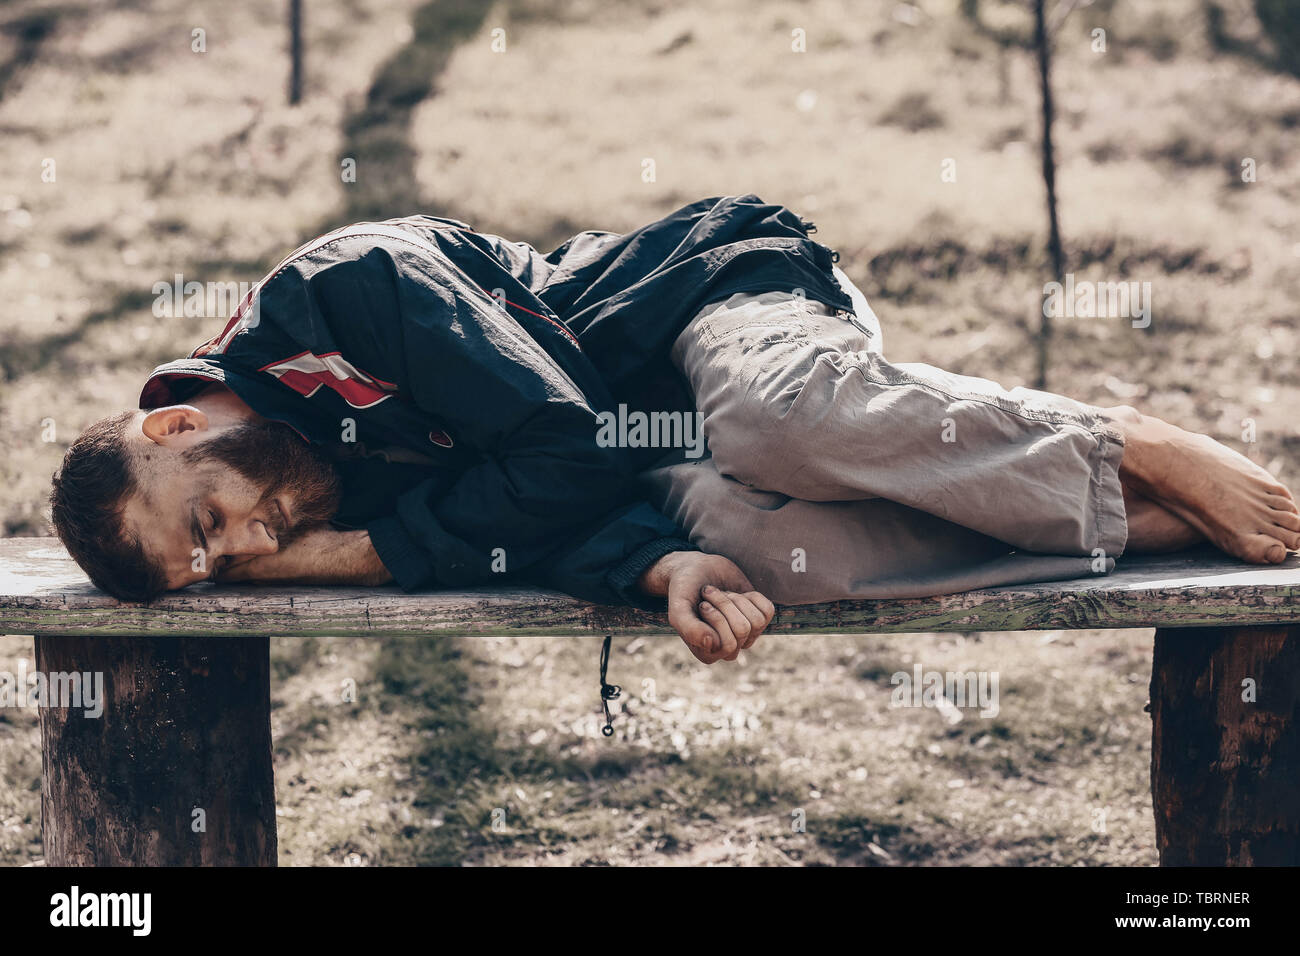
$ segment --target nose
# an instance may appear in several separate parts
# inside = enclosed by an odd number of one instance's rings
[[[233,557],[267,555],[277,553],[278,543],[262,520],[250,519],[242,528],[238,538],[231,537],[228,543],[228,553]]]

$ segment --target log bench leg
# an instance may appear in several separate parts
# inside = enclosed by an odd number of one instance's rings
[[[1162,629],[1156,631],[1150,695],[1153,722],[1152,785],[1158,851],[1163,866],[1300,865],[1300,627],[1265,627]]]
[[[42,831],[47,866],[173,865],[276,865],[277,844],[269,711],[269,637],[166,638],[47,636],[36,638],[36,666],[41,673],[103,672],[104,712],[94,719],[75,709],[40,708],[40,728],[43,754]]]

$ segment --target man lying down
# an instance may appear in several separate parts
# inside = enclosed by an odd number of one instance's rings
[[[779,603],[927,595],[1109,571],[1121,552],[1178,550],[1206,540],[1246,562],[1275,564],[1300,545],[1300,514],[1288,488],[1244,457],[1210,439],[1124,407],[1104,407],[884,357],[879,322],[830,249],[807,238],[814,225],[752,194],[701,200],[627,234],[581,231],[547,255],[451,219],[423,216],[343,227],[296,250],[258,285],[222,330],[190,355],[152,371],[139,406],[94,423],[69,449],[52,488],[53,520],[61,540],[96,585],[122,599],[141,600],[203,580],[399,586],[408,591],[525,580],[595,602],[661,609],[699,660],[733,660],[763,632]]]

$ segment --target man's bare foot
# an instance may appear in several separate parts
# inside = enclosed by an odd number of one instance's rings
[[[1125,551],[1135,553],[1165,553],[1183,550],[1204,541],[1206,537],[1197,529],[1159,503],[1144,497],[1125,485],[1123,491],[1128,535]]]
[[[1124,436],[1125,450],[1120,469],[1120,479],[1134,491],[1175,513],[1222,550],[1251,563],[1278,563],[1285,559],[1287,550],[1300,549],[1300,511],[1288,489],[1255,463],[1204,435],[1192,433],[1127,407],[1103,410]]]

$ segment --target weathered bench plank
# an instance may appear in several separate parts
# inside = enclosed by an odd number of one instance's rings
[[[395,588],[362,589],[200,585],[167,595],[148,605],[123,605],[94,588],[53,538],[0,539],[0,633],[133,636],[314,635],[598,635],[606,633],[669,633],[664,617],[631,609],[593,606],[555,592],[512,587],[405,594]],[[1142,627],[1194,627],[1268,625],[1300,621],[1300,556],[1274,567],[1250,567],[1208,550],[1165,556],[1125,558],[1111,575],[1065,581],[997,588],[923,599],[842,602],[780,609],[771,633],[994,631]]]

